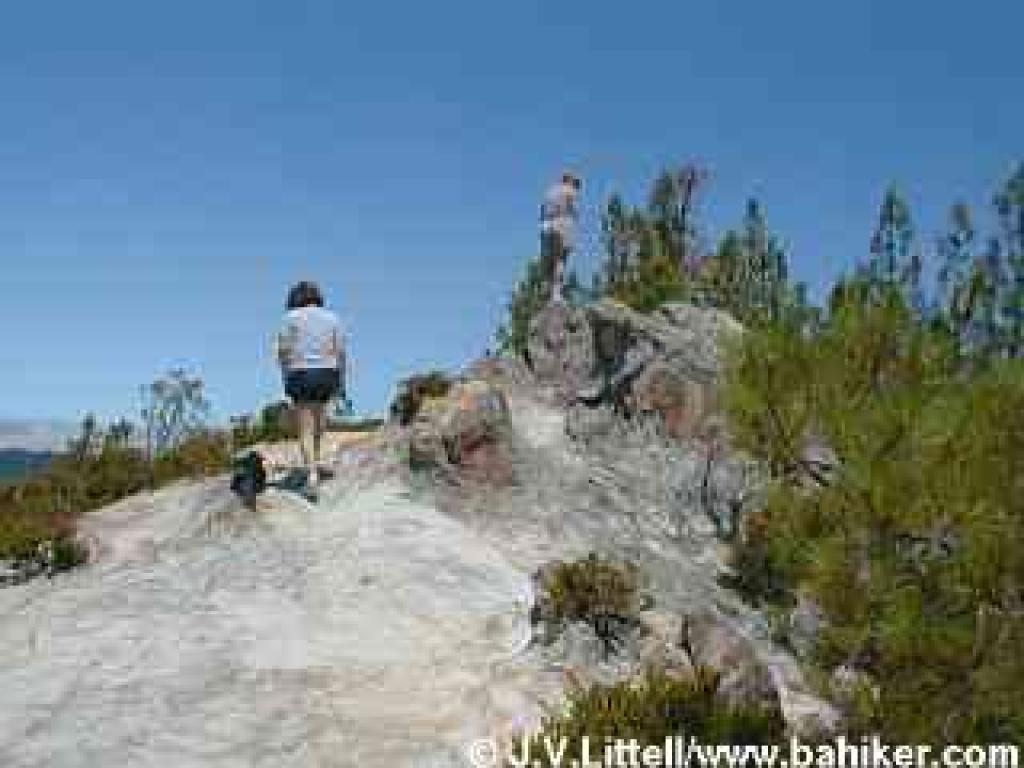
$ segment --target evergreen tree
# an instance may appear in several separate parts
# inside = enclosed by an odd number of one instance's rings
[[[770,234],[762,208],[756,199],[748,199],[743,228],[743,245],[748,274],[748,295],[744,297],[749,314],[770,322],[776,321],[780,318],[785,300],[787,269],[785,255],[776,238]]]
[[[1002,356],[1004,341],[1002,317],[1004,298],[1006,294],[1007,276],[1004,269],[1003,246],[998,238],[992,237],[989,241],[983,256],[977,263],[973,276],[971,289],[976,305],[976,346],[977,356],[982,360],[989,360]]]
[[[709,259],[702,272],[702,286],[711,303],[729,311],[746,324],[757,325],[780,322],[785,316],[794,317],[793,310],[806,307],[805,287],[788,285],[788,270],[785,254],[776,237],[770,233],[762,207],[755,199],[750,199],[747,204],[741,231],[727,231],[714,256]]]
[[[662,255],[683,274],[692,276],[700,263],[696,209],[699,195],[707,179],[707,172],[693,164],[687,164],[674,171],[665,171],[660,174],[652,187],[648,208],[649,219],[661,251]]]
[[[521,356],[526,352],[530,324],[533,318],[547,303],[550,294],[539,257],[528,261],[525,275],[520,281],[507,306],[507,319],[498,329],[496,336],[499,353]]]
[[[898,287],[908,301],[918,309],[922,309],[923,299],[920,282],[922,267],[920,253],[914,249],[914,229],[908,202],[891,186],[886,192],[879,213],[878,222],[871,241],[870,260],[866,272],[873,286],[880,289],[886,286]]]
[[[977,343],[976,328],[979,298],[975,292],[981,287],[978,278],[979,272],[974,253],[976,233],[973,224],[970,210],[964,203],[956,203],[950,211],[948,231],[938,240],[937,248],[940,264],[938,276],[940,309],[950,330],[961,342],[964,347],[969,349]]]
[[[619,195],[614,195],[609,199],[601,219],[601,239],[604,252],[603,287],[610,292],[627,277],[631,259],[631,240],[629,229],[629,220],[630,214]]]
[[[500,353],[521,356],[526,352],[530,326],[533,319],[549,302],[550,288],[545,277],[546,273],[539,257],[528,262],[525,275],[520,281],[506,306],[507,312],[506,320],[499,328],[496,334],[497,349]],[[593,299],[597,295],[585,287],[574,270],[570,270],[566,276],[563,293],[567,301],[571,304],[577,305]]]
[[[1012,358],[1024,357],[1024,163],[1022,163],[1010,177],[995,198],[995,205],[1000,224],[1000,239],[1006,279],[1001,302],[1005,354]]]

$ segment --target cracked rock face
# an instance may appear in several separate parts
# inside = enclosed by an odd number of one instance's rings
[[[528,358],[530,367],[539,382],[554,386],[559,395],[567,397],[590,382],[595,368],[595,351],[592,327],[586,311],[563,303],[553,303],[538,313],[531,323],[528,340]]]
[[[716,389],[722,366],[722,346],[728,338],[742,334],[742,327],[724,312],[678,303],[669,303],[650,315],[638,313],[619,303],[608,299],[580,308],[555,303],[540,311],[532,323],[528,347],[529,363],[538,380],[553,387],[565,401],[581,400],[592,406],[607,404],[631,419],[656,418],[668,435],[682,439],[716,428]]]

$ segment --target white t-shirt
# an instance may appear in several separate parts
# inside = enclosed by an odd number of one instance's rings
[[[344,364],[344,342],[339,319],[333,312],[316,306],[307,306],[286,312],[277,340],[277,356],[284,371],[321,368],[333,368],[342,369]]]
[[[578,217],[577,204],[577,191],[574,185],[564,182],[557,182],[549,187],[545,194],[541,212],[541,232],[555,232],[559,234],[565,247],[571,247],[575,236],[576,222]]]

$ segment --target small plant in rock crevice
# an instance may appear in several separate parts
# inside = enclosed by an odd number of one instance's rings
[[[545,641],[552,642],[567,623],[582,622],[590,627],[603,644],[606,655],[616,650],[627,632],[639,625],[638,615],[641,605],[639,573],[633,564],[620,564],[591,553],[586,557],[574,561],[554,563],[538,574],[541,594],[534,608],[532,620],[543,627]]]

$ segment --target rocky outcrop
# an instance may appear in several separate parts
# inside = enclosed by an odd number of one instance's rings
[[[561,398],[570,398],[580,389],[589,383],[595,368],[595,348],[592,328],[587,309],[574,307],[562,302],[553,302],[535,316],[530,326],[527,345],[527,361],[538,382],[552,386]]]
[[[636,312],[617,302],[606,299],[580,309],[554,303],[540,312],[532,323],[527,358],[538,380],[553,387],[567,399],[591,408],[607,404],[629,420],[655,419],[670,437],[684,438],[715,430],[716,385],[722,368],[723,348],[728,338],[741,334],[743,328],[724,312],[673,302],[648,315]]]
[[[499,484],[511,481],[514,473],[507,445],[501,438],[509,431],[509,412],[505,396],[501,389],[483,379],[464,378],[454,382],[443,396],[424,399],[409,428],[409,464],[414,469],[434,469],[457,468],[464,475]]]
[[[411,388],[393,422],[374,434],[330,444],[327,456],[334,470],[314,506],[295,494],[271,488],[246,508],[231,494],[227,476],[139,495],[85,517],[81,526],[94,562],[69,573],[0,590],[0,754],[8,765],[268,765],[465,766],[466,747],[473,739],[528,730],[561,703],[572,681],[613,681],[638,674],[649,665],[686,677],[698,663],[719,667],[724,695],[779,707],[795,731],[834,725],[833,710],[810,690],[792,653],[775,642],[767,620],[721,584],[729,568],[723,536],[755,487],[748,464],[713,440],[681,440],[676,436],[706,429],[714,400],[698,400],[694,388],[712,387],[722,364],[715,339],[739,328],[721,314],[679,306],[647,316],[606,301],[582,310],[552,309],[569,332],[567,349],[555,342],[530,357],[534,368],[504,358],[482,360],[457,377],[435,377]],[[591,553],[636,565],[648,596],[612,653],[587,622],[569,621],[551,644],[536,641],[530,618],[539,595],[532,575],[551,562],[576,560]],[[271,472],[297,459],[296,446],[260,446]]]

